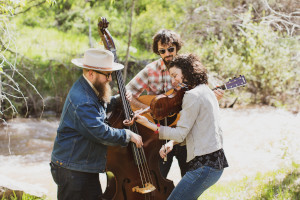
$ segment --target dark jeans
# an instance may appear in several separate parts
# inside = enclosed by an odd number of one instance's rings
[[[53,163],[50,163],[52,176],[55,182],[58,186],[57,196],[58,200],[97,200],[101,198],[102,192],[99,179],[99,173],[90,173],[75,171],[63,168]]]
[[[188,164],[186,163],[187,153],[186,146],[174,145],[173,150],[167,154],[167,160],[165,163],[164,160],[160,158],[160,171],[162,175],[162,176],[166,178],[169,172],[171,165],[173,161],[173,157],[175,156],[177,158],[181,173],[182,178],[186,173],[188,169]]]

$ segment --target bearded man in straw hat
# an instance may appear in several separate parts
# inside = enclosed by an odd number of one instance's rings
[[[118,101],[117,97],[111,97],[111,91],[109,82],[112,81],[111,72],[118,70],[123,69],[123,65],[114,62],[114,56],[110,51],[97,49],[90,49],[85,52],[84,58],[73,59],[72,63],[83,69],[83,74],[74,84],[70,90],[65,102],[61,116],[61,118],[53,148],[50,165],[53,178],[58,187],[57,196],[59,200],[64,199],[76,200],[77,199],[98,199],[102,194],[99,178],[99,173],[104,172],[105,170],[107,145],[116,145],[127,146],[130,141],[135,143],[139,148],[143,145],[141,136],[134,133],[128,129],[118,129],[110,127],[106,122],[106,111],[110,110]],[[127,99],[132,97],[127,93]]]

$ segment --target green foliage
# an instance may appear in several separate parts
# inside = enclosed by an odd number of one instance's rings
[[[85,35],[81,34],[75,34],[68,32],[63,32],[53,28],[46,28],[48,29],[38,27],[34,28],[28,27],[24,27],[19,29],[18,35],[16,36],[17,42],[19,49],[20,54],[25,56],[31,59],[37,60],[38,62],[48,60],[55,60],[63,62],[69,62],[73,56],[78,56],[83,53],[82,49],[88,48],[88,39]]]
[[[1,18],[3,17],[7,17],[4,15],[13,15],[15,11],[15,8],[21,6],[19,7],[24,7],[26,2],[26,0],[14,1],[10,0],[5,2],[4,1],[0,1],[0,14]]]
[[[80,74],[81,70],[73,65],[71,63],[71,59],[82,56],[82,49],[87,49],[88,41],[86,37],[75,34],[62,32],[55,29],[48,29],[36,27],[25,27],[21,28],[16,36],[16,42],[20,56],[17,57],[18,69],[41,93],[44,98],[46,106],[47,107],[43,108],[43,99],[33,93],[27,82],[23,81],[22,77],[15,73],[15,79],[19,80],[19,86],[22,90],[28,101],[29,113],[39,116],[44,108],[46,110],[51,110],[59,113],[63,104],[64,99],[69,89]],[[26,113],[26,106],[22,100],[18,98],[12,98],[18,111],[22,114]],[[11,88],[6,88],[5,92],[17,96],[19,96],[17,92]],[[6,53],[6,57],[10,60],[14,59],[13,55]],[[2,82],[6,82],[6,78],[2,78]],[[5,108],[10,105],[3,104],[4,109]],[[12,115],[9,112],[7,116]]]
[[[268,181],[266,181],[264,177],[264,179],[261,178],[260,177],[258,181],[262,183],[257,187],[257,195],[256,195],[250,199],[254,200],[258,200],[263,199],[269,200],[274,199],[299,199],[300,197],[300,186],[298,181],[300,177],[299,165],[295,164],[293,165],[294,169],[292,170],[285,171],[281,170],[275,174],[276,173],[274,173],[269,176],[268,177]]]
[[[4,193],[1,199],[2,200],[20,200],[18,199],[23,200],[43,200],[46,198],[44,197],[39,197],[33,196],[29,194],[24,193],[19,191],[17,193],[14,191],[13,190],[13,194],[9,195],[7,195]]]
[[[168,29],[173,29],[179,24],[179,20],[183,16],[184,12],[183,13],[182,7],[183,1],[162,1],[165,3],[160,3],[157,1],[149,1],[142,7],[146,8],[142,11],[141,11],[134,21],[134,28],[133,35],[135,36],[133,40],[133,45],[139,47],[138,49],[142,49],[151,50],[152,44],[152,38],[157,31],[163,28]]]
[[[64,99],[73,83],[79,76],[82,71],[71,63],[72,58],[82,57],[83,51],[81,50],[89,48],[87,47],[88,42],[86,37],[66,32],[62,32],[55,29],[49,29],[25,27],[21,29],[17,38],[18,46],[22,47],[19,51],[24,57],[20,58],[19,62],[22,67],[18,68],[37,88],[45,98],[46,104],[45,110],[53,110],[57,112],[60,112]],[[40,113],[42,108],[41,104],[42,102],[35,96],[30,94],[30,90],[25,92],[28,95],[31,107],[35,113]],[[26,84],[24,85],[22,85],[26,90]]]
[[[299,96],[297,96],[297,88],[299,88],[299,67],[300,59],[295,57],[300,49],[300,45],[297,38],[288,37],[280,33],[274,31],[262,21],[259,23],[254,23],[246,17],[242,25],[238,27],[239,31],[236,35],[230,37],[226,34],[222,34],[220,39],[214,35],[201,40],[197,39],[194,43],[198,42],[200,47],[196,51],[212,74],[217,73],[219,77],[225,79],[242,74],[245,75],[248,82],[246,90],[252,94],[250,102],[254,104],[258,103],[276,106],[292,105],[294,100],[299,101]],[[187,51],[194,51],[196,50],[189,47]]]
[[[135,3],[130,52],[128,77],[127,82],[150,61],[159,57],[151,51],[153,35],[159,30],[163,28],[175,30],[181,35],[185,43],[180,53],[191,52],[198,54],[202,61],[209,70],[211,76],[219,80],[216,84],[222,83],[229,78],[241,74],[245,75],[248,82],[247,88],[237,89],[233,92],[227,92],[224,99],[239,98],[239,103],[250,104],[265,104],[289,108],[300,102],[299,91],[299,36],[290,37],[272,26],[265,16],[271,11],[263,10],[262,4],[254,0],[245,1],[217,0],[208,1],[204,0],[142,0]],[[80,73],[79,69],[73,66],[69,61],[73,58],[82,56],[85,49],[89,48],[89,26],[91,26],[92,36],[91,40],[93,47],[99,47],[100,40],[97,30],[97,20],[99,16],[105,16],[110,21],[109,30],[114,39],[117,48],[117,52],[120,62],[124,60],[127,48],[129,24],[129,13],[132,2],[131,0],[119,1],[107,0],[75,1],[59,0],[51,4],[43,3],[38,6],[25,5],[23,11],[30,7],[29,11],[17,15],[10,23],[14,31],[13,37],[16,38],[14,51],[19,52],[16,63],[19,70],[31,81],[35,84],[49,103],[45,107],[59,112],[68,90]],[[25,93],[36,112],[40,111],[39,107],[41,99],[30,91]],[[22,82],[19,86],[27,88],[27,83]],[[258,13],[260,18],[258,20],[254,20]],[[17,107],[24,106],[20,101]],[[6,52],[7,57],[12,53]],[[16,75],[15,78],[22,78]]]

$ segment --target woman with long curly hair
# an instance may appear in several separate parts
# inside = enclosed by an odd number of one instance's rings
[[[170,64],[169,70],[173,85],[185,84],[191,89],[185,92],[183,99],[182,108],[180,112],[180,118],[175,128],[153,124],[144,117],[140,115],[136,115],[137,121],[147,127],[159,134],[159,138],[171,140],[167,146],[165,153],[160,152],[161,157],[165,157],[167,153],[171,151],[173,143],[181,143],[185,141],[187,149],[187,160],[189,169],[175,188],[170,195],[168,199],[172,200],[176,199],[195,200],[207,189],[218,181],[222,174],[225,167],[229,167],[223,149],[222,131],[220,126],[219,111],[219,106],[216,97],[213,92],[208,86],[208,80],[207,71],[198,58],[192,54],[178,55]]]

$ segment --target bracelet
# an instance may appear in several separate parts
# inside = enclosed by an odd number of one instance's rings
[[[157,130],[153,132],[155,133],[153,134],[158,134],[159,133],[158,129],[160,126],[159,122],[157,125]]]

